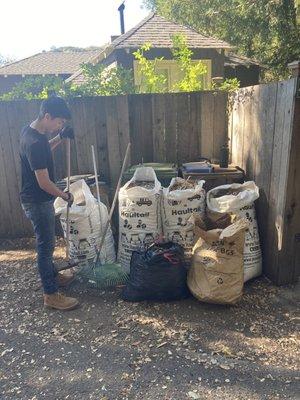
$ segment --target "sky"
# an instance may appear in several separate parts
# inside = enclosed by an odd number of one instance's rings
[[[100,46],[110,41],[110,36],[120,34],[120,27],[118,7],[123,0],[1,0],[0,47],[0,55],[15,59],[21,59],[51,48],[51,47],[72,46],[79,47]],[[149,10],[143,7],[143,0],[125,0],[125,30],[127,31],[149,14]]]

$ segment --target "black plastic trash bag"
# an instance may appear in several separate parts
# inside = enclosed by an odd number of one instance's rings
[[[188,297],[189,291],[186,283],[187,279],[187,271],[184,260],[184,250],[182,246],[171,242],[165,243],[156,243],[152,245],[145,251],[134,251],[131,258],[130,271],[130,276],[129,281],[122,293],[123,300],[128,301],[159,300],[158,301],[176,300]]]

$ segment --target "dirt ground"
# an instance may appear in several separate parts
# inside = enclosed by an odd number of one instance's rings
[[[120,290],[100,291],[89,289],[76,281],[66,292],[81,299],[81,307],[67,313],[42,309],[42,293],[34,261],[33,240],[0,242],[0,369],[0,399],[36,399],[155,400],[213,399],[300,399],[299,346],[296,306],[300,299],[298,287],[275,288],[264,277],[246,285],[243,300],[236,307],[224,307],[200,303],[194,298],[172,303],[126,303],[120,300]],[[63,254],[60,246],[55,255],[60,258]]]

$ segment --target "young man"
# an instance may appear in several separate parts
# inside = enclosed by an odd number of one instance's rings
[[[22,207],[27,217],[31,220],[36,238],[37,248],[37,264],[43,287],[44,295],[44,306],[62,310],[69,310],[75,308],[78,304],[77,299],[65,296],[58,292],[58,287],[67,285],[72,280],[57,272],[53,263],[53,255],[55,244],[55,216],[53,203],[56,197],[60,197],[71,205],[73,201],[73,194],[60,191],[54,183],[54,169],[52,151],[67,138],[74,139],[73,129],[63,126],[72,117],[65,101],[59,97],[50,97],[42,102],[38,118],[22,130],[20,144],[20,150],[22,181],[22,188],[20,194]],[[54,138],[48,141],[46,134],[58,132]]]

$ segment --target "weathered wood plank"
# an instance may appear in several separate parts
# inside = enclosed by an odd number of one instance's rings
[[[252,103],[254,99],[253,92],[252,88],[245,88],[244,90],[243,113],[244,111],[244,130],[243,153],[244,153],[243,160],[243,168],[246,172],[247,179],[254,180],[255,162],[256,151],[257,149],[255,139],[255,135],[253,135],[252,116]]]
[[[153,130],[152,99],[152,94],[144,94],[139,97],[141,103],[140,116],[141,129],[140,136],[142,143],[142,156],[145,163],[153,161]]]
[[[79,174],[85,174],[89,172],[89,166],[90,150],[87,145],[86,140],[86,129],[84,117],[84,99],[80,98],[77,98],[72,101],[72,118],[75,134],[76,157],[77,161],[78,171]],[[72,172],[75,164],[71,163]]]
[[[213,158],[219,161],[220,154],[220,150],[223,145],[227,143],[228,134],[228,130],[227,114],[226,109],[227,111],[227,101],[228,97],[226,93],[220,91],[215,94],[214,99],[214,112],[213,135]]]
[[[9,184],[9,178],[12,179],[16,178],[12,174],[7,176],[7,169],[9,169],[9,165],[7,165],[5,157],[5,147],[4,145],[5,137],[7,134],[8,129],[7,124],[7,118],[6,105],[4,102],[0,102],[0,189],[1,187],[0,196],[0,208],[1,212],[0,219],[0,231],[1,237],[8,237],[15,234],[18,235],[18,228],[13,225],[13,220],[14,218],[12,206],[10,200],[8,188]]]
[[[244,146],[244,118],[245,120],[244,109],[242,103],[240,99],[244,93],[240,90],[234,93],[232,101],[232,113],[231,118],[232,122],[231,129],[231,149],[232,163],[244,169],[243,144]]]
[[[165,135],[166,157],[166,162],[176,163],[178,162],[177,147],[177,125],[176,102],[176,94],[167,94],[164,96],[165,102]]]
[[[214,117],[214,96],[213,92],[203,92],[201,98],[201,157],[206,157],[204,158],[212,159],[214,155],[214,147],[213,143],[214,137],[213,131],[214,132],[213,126],[214,122],[213,123]]]
[[[98,164],[98,173],[105,182],[109,183],[110,181],[108,152],[107,137],[106,111],[105,106],[105,97],[98,97],[94,98],[93,107],[93,113],[95,133],[95,149],[97,156]]]
[[[19,190],[16,167],[14,157],[13,151],[10,138],[10,128],[8,119],[8,115],[12,107],[7,103],[2,110],[3,112],[1,116],[2,123],[4,124],[3,134],[1,136],[1,142],[3,153],[2,153],[4,161],[4,169],[6,176],[6,185],[3,190],[7,191],[9,199],[9,208],[7,211],[11,213],[11,230],[19,235],[24,229],[23,219],[23,215],[21,210],[19,196]]]
[[[118,121],[116,117],[117,109],[116,98],[112,96],[108,96],[106,100],[106,108],[107,130],[107,135],[109,154],[110,179],[112,188],[116,188],[115,187],[117,183],[120,171],[121,162],[120,145],[119,136]]]
[[[116,103],[118,123],[118,130],[120,150],[120,156],[122,160],[125,156],[126,151],[128,143],[130,142],[129,121],[129,116],[128,97],[126,96],[117,96],[116,99]],[[130,156],[128,160],[128,165],[130,165],[131,161]]]
[[[152,102],[153,124],[153,162],[166,162],[166,157],[165,134],[165,110],[164,95],[160,94],[154,94],[152,97]]]
[[[281,155],[281,165],[278,186],[277,216],[276,225],[278,241],[278,249],[279,249],[276,280],[276,284],[282,284],[291,283],[295,279],[294,272],[294,256],[293,251],[294,247],[288,242],[293,242],[295,238],[288,224],[291,219],[287,212],[293,204],[287,196],[292,191],[288,184],[293,182],[293,177],[289,173],[296,167],[290,164],[290,159],[292,152],[292,145],[297,140],[295,131],[293,131],[293,127],[295,104],[295,96],[297,84],[296,78],[285,82],[285,91],[286,91],[284,107],[282,111],[283,117],[283,145]],[[299,220],[294,224],[294,229],[300,228]],[[280,97],[280,87],[278,91]],[[277,109],[276,114],[280,111]]]
[[[139,100],[139,95],[128,95],[129,115],[129,127],[130,131],[131,153],[131,164],[138,164],[142,162],[143,154],[143,149],[142,142],[140,134],[141,130],[141,104]]]
[[[266,217],[268,213],[269,203],[270,180],[272,165],[272,159],[275,123],[275,115],[277,91],[277,85],[275,82],[274,84],[255,86],[251,112],[253,121],[253,135],[255,136],[256,148],[254,178],[255,181],[260,190],[260,196],[257,202],[257,216],[259,223],[259,227],[260,239],[263,252],[263,258],[267,248],[270,244],[268,240],[268,231]]]
[[[284,251],[280,253],[279,266],[280,265],[278,281],[279,284],[285,284],[293,282],[296,282],[300,274],[300,165],[299,161],[300,147],[300,99],[299,97],[295,99],[294,118],[291,135],[291,150],[290,155],[288,176],[285,211],[284,213],[285,219],[285,225],[283,235],[283,247]]]
[[[191,134],[190,115],[190,94],[182,93],[176,95],[176,100],[177,122],[177,152],[179,165],[190,160],[189,154],[190,152],[190,145],[189,143]]]
[[[198,123],[202,120],[199,121],[199,111],[201,111],[201,106],[199,103],[199,93],[190,93],[189,122],[189,126],[190,132],[189,130],[188,151],[188,161],[192,160],[193,161],[198,160],[200,154],[199,151],[199,145],[201,133],[201,125]]]

